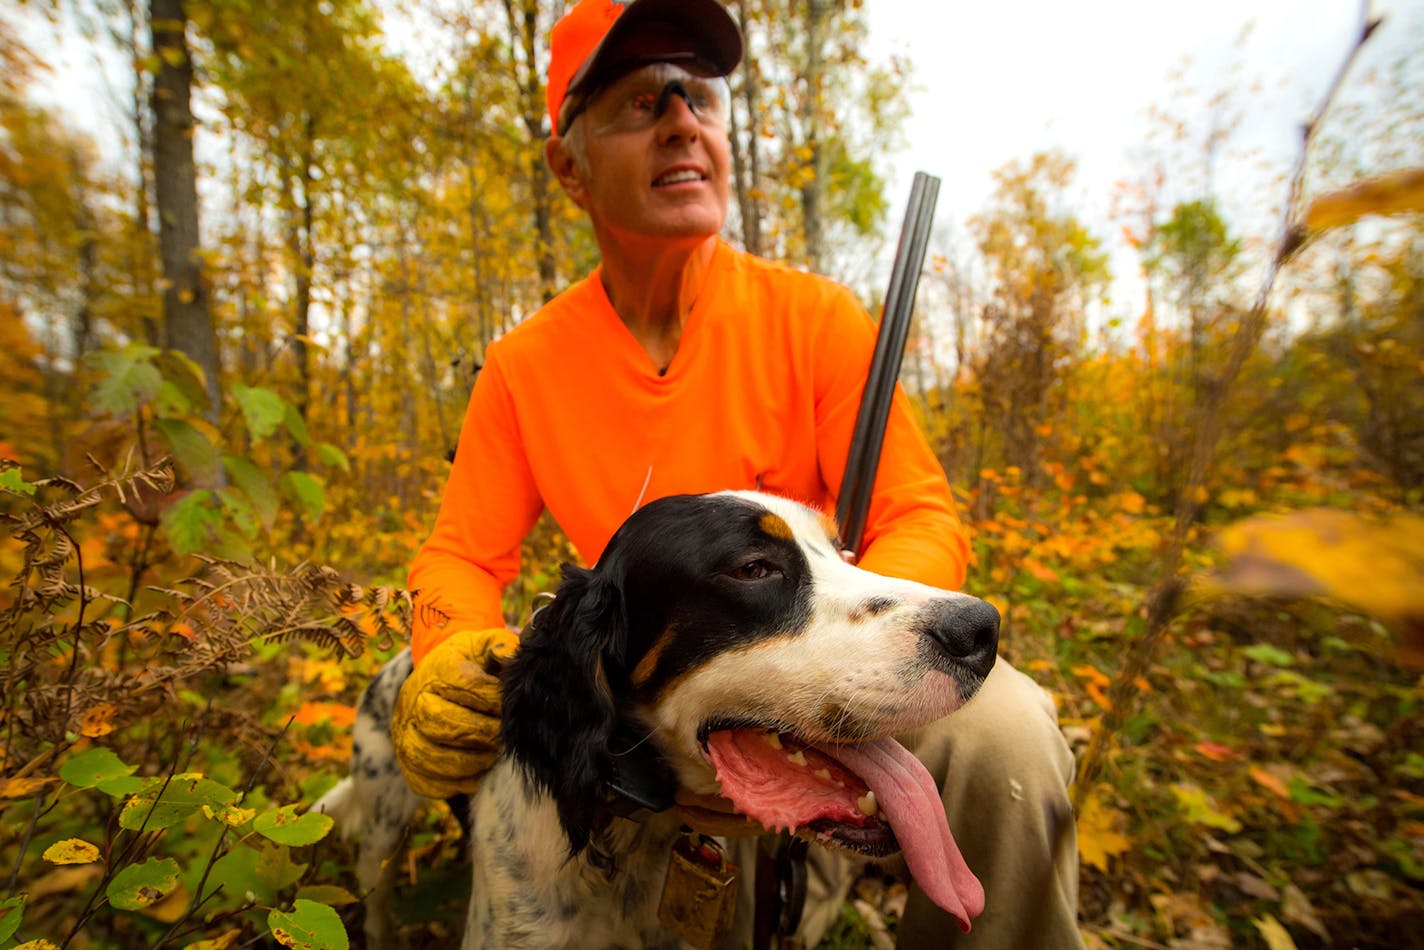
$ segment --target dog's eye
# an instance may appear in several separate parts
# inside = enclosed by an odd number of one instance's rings
[[[732,577],[738,580],[758,580],[775,576],[781,573],[775,565],[765,559],[757,559],[745,563],[729,572]]]

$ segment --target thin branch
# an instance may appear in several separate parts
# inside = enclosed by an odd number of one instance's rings
[[[1101,768],[1108,744],[1129,712],[1136,690],[1135,682],[1149,670],[1170,622],[1174,619],[1186,581],[1180,576],[1187,541],[1203,506],[1204,490],[1224,427],[1224,405],[1249,357],[1254,353],[1265,331],[1271,297],[1281,269],[1302,246],[1303,227],[1299,222],[1303,178],[1316,133],[1360,51],[1382,20],[1369,17],[1369,0],[1362,0],[1359,34],[1310,117],[1302,127],[1302,139],[1283,209],[1280,237],[1250,311],[1235,332],[1225,365],[1206,388],[1205,399],[1196,411],[1193,448],[1186,479],[1177,500],[1174,529],[1162,557],[1158,581],[1148,598],[1146,627],[1108,691],[1109,703],[1080,765],[1074,789],[1075,805],[1080,807]]]

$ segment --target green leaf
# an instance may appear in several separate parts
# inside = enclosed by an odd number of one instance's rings
[[[325,885],[320,884],[303,886],[297,890],[296,899],[305,899],[332,906],[342,906],[356,903],[358,898],[345,888],[335,885]]]
[[[254,830],[270,840],[289,846],[308,846],[325,837],[335,822],[329,815],[312,812],[297,814],[299,806],[292,804],[260,814],[253,823]]]
[[[9,940],[18,929],[23,917],[26,899],[22,894],[21,896],[0,900],[0,943]]]
[[[69,784],[79,788],[98,788],[109,782],[129,777],[138,767],[125,764],[111,749],[95,747],[85,750],[64,763],[58,770],[59,777]]]
[[[152,906],[172,892],[178,886],[179,866],[173,858],[150,859],[140,864],[125,867],[116,874],[106,889],[106,895],[113,906],[125,910],[138,910]]]
[[[305,873],[308,865],[293,861],[290,847],[270,842],[265,842],[254,868],[258,877],[275,891],[283,889],[296,883]]]
[[[311,442],[305,421],[292,405],[287,404],[284,416],[284,422],[292,437],[299,446],[305,447]]]
[[[325,509],[325,495],[324,484],[320,478],[305,472],[288,472],[282,476],[281,483],[284,490],[299,506],[307,523],[314,523],[320,519]]]
[[[154,423],[181,466],[196,483],[203,485],[217,484],[221,470],[220,454],[207,436],[185,420],[158,418]]]
[[[317,445],[318,457],[324,465],[341,469],[344,473],[350,471],[349,459],[341,449],[330,443],[322,442]]]
[[[212,886],[221,888],[221,893],[230,899],[240,899],[251,893],[259,904],[271,904],[277,900],[276,892],[258,872],[257,867],[260,857],[258,851],[248,846],[235,846],[214,863],[210,879]]]
[[[166,378],[161,385],[155,399],[155,413],[161,418],[175,418],[190,415],[193,411],[193,405],[181,388],[175,385]]]
[[[1289,667],[1294,665],[1295,661],[1291,654],[1269,644],[1256,644],[1242,649],[1242,653],[1254,661],[1280,667]]]
[[[121,418],[132,414],[139,406],[152,400],[157,394],[163,382],[162,375],[149,359],[159,351],[149,347],[128,346],[122,350],[100,350],[92,354],[91,362],[99,367],[103,375],[89,399],[91,405],[102,412]]]
[[[275,940],[279,943],[294,950],[349,950],[348,936],[337,912],[329,906],[305,899],[297,899],[291,913],[274,909],[268,916],[268,925]]]
[[[187,404],[189,412],[207,407],[209,402],[206,384],[206,375],[200,366],[184,353],[178,350],[169,349],[161,352],[155,356],[154,361],[167,383],[172,386]]]
[[[0,471],[0,489],[13,494],[33,496],[37,490],[36,486],[24,480],[18,468],[7,468]]]
[[[265,527],[270,528],[274,522],[277,515],[280,503],[279,497],[266,475],[253,463],[247,459],[232,455],[224,455],[222,461],[232,485],[243,492],[257,517]]]
[[[130,830],[167,828],[201,811],[204,805],[214,809],[231,804],[237,800],[239,794],[226,786],[194,773],[174,775],[165,788],[163,779],[150,779],[146,788],[125,803],[119,817],[120,827]]]
[[[186,555],[202,551],[213,543],[221,523],[221,514],[212,503],[215,496],[209,490],[196,490],[183,495],[162,512],[161,522],[169,542],[176,554]]]
[[[234,384],[232,392],[241,410],[248,430],[254,442],[261,442],[274,433],[282,421],[289,407],[276,393],[261,387],[249,387],[242,384]]]

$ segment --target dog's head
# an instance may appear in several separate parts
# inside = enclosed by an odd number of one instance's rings
[[[885,738],[945,716],[972,696],[994,663],[999,615],[991,605],[972,597],[872,574],[842,560],[833,521],[794,502],[762,494],[738,492],[662,498],[639,510],[617,531],[595,569],[568,566],[554,600],[531,621],[505,678],[503,737],[507,752],[554,798],[575,854],[584,847],[601,820],[605,790],[616,768],[615,736],[628,724],[657,751],[678,783],[694,793],[723,793],[767,826],[791,826],[865,853],[882,853],[899,846],[872,793],[886,769],[899,769],[908,753]]]

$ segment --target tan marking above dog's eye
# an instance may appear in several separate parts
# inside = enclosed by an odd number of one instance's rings
[[[761,515],[759,522],[759,528],[768,536],[782,540],[792,540],[794,536],[791,526],[777,514],[768,511]]]

